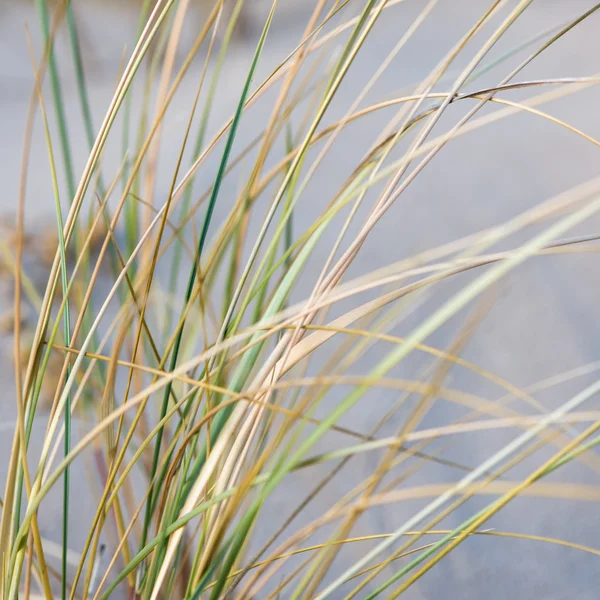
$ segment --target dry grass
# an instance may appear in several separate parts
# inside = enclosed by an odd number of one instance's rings
[[[329,116],[362,48],[388,14],[402,15],[403,0],[311,1],[303,32],[291,53],[264,80],[259,75],[278,1],[265,14],[261,32],[247,41],[252,57],[232,116],[216,130],[212,119],[237,19],[244,18],[244,2],[215,2],[190,45],[181,33],[191,2],[170,0],[141,3],[138,37],[132,41],[111,101],[103,115],[91,115],[76,13],[70,5],[36,0],[47,50],[32,60],[35,77],[24,147],[21,195],[15,217],[6,221],[1,247],[1,277],[10,283],[12,309],[0,315],[0,329],[12,333],[17,419],[2,500],[0,528],[0,586],[2,598],[280,598],[301,599],[398,597],[469,536],[529,540],[597,555],[599,549],[554,537],[488,529],[487,522],[516,497],[597,502],[600,488],[546,478],[575,459],[598,472],[599,414],[585,403],[600,392],[597,381],[550,411],[535,397],[552,380],[525,390],[462,356],[494,303],[496,283],[530,259],[578,258],[599,248],[597,234],[570,236],[570,231],[600,211],[600,179],[589,180],[486,230],[356,275],[356,257],[415,179],[427,177],[429,163],[463,135],[519,114],[547,122],[597,146],[594,136],[554,115],[544,105],[596,86],[597,75],[526,80],[520,73],[535,67],[537,58],[596,12],[596,6],[548,33],[531,32],[514,50],[491,62],[489,53],[529,8],[530,1],[482,3],[480,17],[412,89],[373,100],[376,84],[438,7],[436,0],[420,3],[415,18],[402,19],[395,44],[350,101],[342,119]],[[25,231],[29,147],[36,113],[44,129],[56,209],[56,223],[43,230]],[[58,29],[65,27],[70,43],[90,152],[83,170],[75,175],[69,131],[79,123],[65,108],[58,62],[50,47]],[[330,155],[342,151],[350,125],[384,111],[390,116],[343,178],[329,197],[311,186]],[[501,447],[466,466],[444,455],[466,435],[497,430],[513,432]],[[85,543],[73,553],[70,519],[80,508],[70,469],[85,463],[95,504],[85,508]],[[62,541],[56,553],[41,536],[40,509],[57,487],[62,489]],[[388,530],[362,534],[364,518],[378,507],[412,501],[415,510]],[[369,429],[353,430],[346,419],[356,408],[371,412],[381,390],[391,390],[394,400]],[[450,374],[459,368],[507,395],[495,402],[454,385]],[[191,81],[195,85],[185,120],[168,121],[170,102]],[[441,399],[458,408],[453,419],[436,428],[423,425]],[[476,498],[489,498],[456,528],[439,524]],[[402,379],[396,368],[418,355],[425,368]],[[450,322],[455,333],[443,349],[430,340]],[[35,462],[25,460],[34,429],[43,432]],[[412,483],[433,464],[445,479]],[[252,119],[258,134],[244,146],[240,129]],[[160,151],[167,135],[180,140],[176,153]],[[374,463],[366,475],[352,465],[367,455]],[[205,171],[214,174],[206,190],[194,178]],[[121,145],[113,170],[103,161]],[[478,84],[483,74],[496,76],[494,86]],[[170,182],[166,190],[157,184],[159,173]],[[336,483],[351,470],[350,486]],[[280,490],[296,490],[281,502]],[[250,112],[262,103],[269,111]]]

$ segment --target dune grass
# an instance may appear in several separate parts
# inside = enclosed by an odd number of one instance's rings
[[[525,390],[460,356],[492,305],[494,285],[526,260],[597,251],[597,235],[569,237],[571,230],[600,211],[600,179],[586,181],[494,227],[356,275],[352,267],[373,230],[416,179],[428,176],[427,165],[461,136],[517,114],[548,121],[597,146],[597,139],[541,107],[597,84],[598,76],[522,79],[540,55],[596,12],[600,5],[549,31],[534,31],[501,57],[489,53],[530,6],[531,1],[482,3],[479,18],[420,81],[392,97],[372,98],[379,78],[403,53],[420,26],[436,15],[438,0],[420,3],[415,18],[400,20],[396,42],[356,97],[346,98],[357,56],[388,14],[401,15],[403,0],[312,0],[294,49],[265,76],[269,40],[283,0],[251,15],[257,31],[241,41],[235,21],[254,9],[243,0],[209,3],[190,44],[183,32],[194,5],[186,0],[141,2],[139,28],[125,56],[112,99],[102,115],[93,114],[78,26],[79,4],[35,0],[45,52],[31,58],[35,77],[25,134],[21,186],[13,244],[2,243],[3,264],[14,281],[14,351],[17,422],[1,500],[0,583],[2,598],[280,598],[301,599],[398,597],[469,536],[519,539],[567,547],[597,556],[599,550],[567,540],[488,528],[487,521],[517,496],[598,500],[598,487],[544,480],[575,459],[597,469],[594,447],[600,442],[600,414],[585,404],[600,391],[597,381],[550,411],[534,397],[541,387]],[[29,154],[35,114],[43,124],[56,211],[54,255],[41,293],[23,265],[32,237],[25,232]],[[331,155],[342,151],[352,124],[384,111],[391,116],[343,179],[331,172],[338,191],[328,197],[311,186]],[[445,448],[470,432],[510,428],[513,438],[498,450],[465,466],[444,456]],[[391,529],[357,535],[362,517],[376,507],[409,499],[420,501],[412,516]],[[84,546],[75,548],[70,517],[82,509],[69,476],[74,464],[86,461],[94,501],[84,512]],[[242,52],[247,66],[229,120],[214,122],[230,59]],[[57,548],[42,538],[38,511],[55,487],[62,489],[62,535]],[[367,412],[381,390],[392,390],[396,400],[369,431],[349,428],[345,417],[358,407]],[[507,394],[495,402],[452,386],[448,375],[459,367]],[[421,426],[440,397],[469,410],[439,428]],[[374,455],[375,467],[349,489],[336,483],[360,456]],[[488,497],[490,503],[454,528],[439,525],[473,497]],[[74,71],[81,116],[66,111],[60,71]],[[81,127],[90,146],[84,169],[77,173],[70,132]],[[394,368],[415,354],[426,356],[427,368],[408,379],[399,378]],[[410,478],[431,463],[446,471],[450,479],[414,486]],[[64,27],[73,65],[59,64],[52,46]],[[188,109],[183,119],[169,121],[171,101],[184,90]],[[451,321],[458,332],[445,348],[436,347],[431,338]],[[34,461],[26,459],[33,429],[44,434]],[[25,327],[22,317],[24,298],[36,309],[36,323]],[[535,460],[526,477],[513,479],[511,468]],[[331,105],[342,97],[347,108],[342,118],[331,118]],[[524,243],[505,249],[517,233],[527,233]],[[521,412],[512,402],[517,398],[533,412]],[[402,325],[413,314],[419,314],[417,325]],[[496,85],[479,84],[494,74]],[[294,490],[278,501],[281,489]]]

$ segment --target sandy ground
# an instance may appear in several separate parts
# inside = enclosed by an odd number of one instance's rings
[[[593,143],[535,115],[518,115],[469,134],[447,146],[378,225],[352,268],[352,275],[364,273],[422,250],[508,220],[538,203],[598,174],[598,150]],[[597,378],[594,361],[600,360],[598,305],[598,260],[595,253],[549,257],[533,260],[515,270],[495,288],[496,302],[465,351],[464,357],[524,388],[550,376],[592,363],[588,373],[534,394],[547,409],[557,406]],[[411,598],[597,598],[600,580],[597,556],[540,542],[485,538],[470,540],[427,575],[407,595]],[[0,211],[12,211],[18,194],[20,158],[26,110],[32,88],[32,72],[25,39],[25,22],[29,25],[39,52],[33,9],[10,3],[0,5],[0,173]],[[483,11],[483,3],[475,0],[442,1],[368,97],[372,100],[389,97],[422,79]],[[135,16],[113,5],[94,3],[80,9],[86,33],[86,53],[93,111],[97,123],[103,114],[115,84],[123,48],[135,29]],[[520,498],[489,522],[489,528],[550,536],[597,547],[600,524],[596,502]],[[310,224],[393,113],[382,113],[350,126],[309,188],[296,220],[299,232]],[[591,75],[597,73],[600,46],[598,14],[540,57],[519,76],[518,80]],[[327,116],[328,123],[344,112],[411,21],[420,3],[413,0],[389,12],[359,56],[349,78]],[[531,36],[583,12],[592,2],[542,0],[535,2],[490,55],[495,58]],[[54,216],[46,152],[40,127],[36,129],[28,190],[28,220],[33,228]],[[545,105],[542,109],[595,137],[600,137],[599,92],[594,88]],[[294,44],[304,25],[302,9],[284,0],[255,81],[259,81]],[[475,466],[516,435],[514,430],[469,434],[444,449],[444,458]],[[241,76],[247,67],[252,46],[241,42],[227,66],[212,120],[214,130],[232,113]],[[5,338],[1,369],[4,394],[0,406],[0,457],[9,456],[14,405],[9,338]],[[394,503],[370,512],[360,523],[359,533],[391,531],[423,505],[423,500]],[[93,494],[84,475],[89,465],[83,461],[74,468],[74,493],[79,510],[73,511],[73,551],[77,551],[85,536]],[[196,82],[192,76],[175,99],[165,132],[165,157],[178,146]],[[374,468],[376,455],[361,457],[327,489],[304,517],[315,517],[333,498]],[[346,417],[344,424],[366,432],[397,396],[390,392],[373,394]],[[71,119],[77,172],[81,171],[87,153],[72,76],[65,67],[63,85]],[[448,385],[494,401],[505,395],[501,389],[460,369],[453,369]],[[267,514],[277,515],[317,478],[313,472],[297,476],[275,496]],[[551,481],[599,485],[596,455],[590,464],[577,463],[552,476]],[[57,492],[42,505],[40,520],[43,535],[50,540],[60,540],[60,497]],[[397,333],[405,333],[467,280],[466,276],[425,301],[420,311],[403,322]],[[421,426],[446,424],[465,414],[466,410],[439,399]],[[430,465],[411,478],[413,485],[457,480],[461,473]],[[264,122],[269,99],[253,108],[240,131],[239,148],[253,133],[253,124]],[[452,527],[490,500],[487,496],[469,502],[439,526]],[[524,476],[551,454],[547,448],[506,476],[510,479]],[[417,357],[404,361],[393,373],[399,377],[415,377],[425,363]],[[429,341],[443,348],[460,327],[460,319],[445,326]],[[594,216],[569,234],[596,234],[600,221]],[[309,292],[314,270],[308,269],[295,293],[299,300]],[[314,256],[314,265],[321,265],[334,240],[326,237]],[[209,160],[199,175],[199,189],[212,178],[216,164]],[[482,86],[495,83],[510,69],[503,66],[484,76]],[[365,550],[361,545],[340,556],[336,570]],[[165,169],[157,184],[159,193],[167,189],[169,170]],[[61,40],[57,54],[62,65],[68,63],[65,42]],[[238,186],[233,180],[222,191],[226,201]],[[119,155],[107,155],[107,171],[119,164]],[[257,533],[266,538],[273,527],[267,519]],[[586,410],[600,409],[600,399],[594,398],[585,405]],[[482,36],[467,49],[469,58],[483,40]],[[507,249],[527,238],[520,236],[506,241]],[[391,434],[401,425],[399,419],[382,433]],[[506,97],[517,100],[528,96],[519,90]],[[331,395],[325,407],[330,408],[341,396]],[[0,482],[5,475],[6,460],[0,461]],[[216,210],[215,223],[226,213],[225,207]],[[254,16],[257,31],[262,7]],[[366,366],[379,355],[366,356]],[[534,412],[519,402],[519,410]]]

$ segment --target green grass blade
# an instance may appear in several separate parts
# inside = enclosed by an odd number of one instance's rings
[[[70,146],[66,115],[57,62],[51,37],[47,0],[36,0],[36,6],[40,20],[44,41],[48,48],[48,61],[53,101],[57,122],[68,194],[70,199],[73,199],[75,192],[75,179]]]
[[[190,273],[184,299],[184,305],[182,311],[182,319],[179,325],[172,352],[169,366],[169,370],[173,370],[176,366],[185,324],[185,315],[196,281],[198,268],[201,263],[202,255],[213,213],[238,127],[250,88],[253,77],[261,55],[272,20],[277,0],[275,1],[256,48],[250,68],[239,100],[214,183],[203,224],[194,261]],[[152,516],[153,488],[151,488],[148,497],[141,545],[145,545]],[[151,474],[155,473],[160,455],[162,432],[162,428],[157,435],[152,465]],[[162,419],[166,413],[171,386],[170,382],[165,389],[160,415]]]

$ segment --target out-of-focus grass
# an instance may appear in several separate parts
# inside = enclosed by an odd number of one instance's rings
[[[599,442],[600,415],[582,408],[600,389],[598,381],[549,413],[530,394],[460,356],[489,306],[488,289],[528,258],[596,250],[596,236],[567,238],[569,230],[600,210],[600,180],[589,181],[492,228],[348,280],[347,274],[367,236],[440,150],[468,131],[521,112],[551,122],[597,145],[595,138],[538,108],[545,102],[597,84],[597,76],[522,81],[518,75],[544,51],[596,11],[597,6],[553,31],[534,33],[500,58],[487,62],[488,53],[531,4],[491,1],[474,24],[412,91],[363,106],[365,98],[425,20],[435,18],[437,1],[423,2],[419,15],[399,29],[397,42],[342,118],[332,123],[327,114],[366,39],[377,34],[377,23],[402,0],[311,1],[312,12],[293,51],[263,81],[257,76],[279,1],[274,1],[255,40],[252,58],[232,117],[210,139],[208,131],[237,19],[252,6],[214,2],[191,47],[184,47],[181,28],[191,6],[186,0],[142,2],[137,36],[105,115],[92,115],[78,31],[77,5],[36,0],[46,50],[34,60],[35,77],[23,158],[22,189],[12,243],[0,243],[3,269],[15,279],[13,316],[15,361],[17,424],[1,508],[0,545],[2,597],[52,597],[57,584],[62,598],[107,598],[121,590],[128,598],[310,598],[397,597],[470,535],[529,539],[598,554],[598,550],[565,540],[485,529],[486,520],[518,495],[597,500],[596,487],[548,483],[545,476],[575,459],[598,467],[589,451]],[[383,109],[394,113],[332,197],[311,197],[321,214],[305,229],[296,218],[322,160],[342,143],[340,135],[351,122]],[[56,232],[43,244],[42,233],[25,234],[23,226],[31,124],[38,108],[44,125],[56,207]],[[69,515],[78,509],[69,485],[69,467],[86,455],[93,456],[100,488],[82,552],[70,555]],[[186,77],[198,81],[165,195],[156,194],[160,157],[164,118],[174,95]],[[524,431],[473,468],[443,458],[443,444],[456,443],[468,431],[513,427]],[[348,492],[338,493],[319,518],[297,529],[293,522],[357,456],[383,449],[374,472]],[[353,535],[360,517],[374,506],[409,498],[424,500],[419,510],[396,530]],[[59,571],[53,568],[40,533],[37,510],[55,485],[63,488],[63,522]],[[368,433],[345,428],[344,416],[382,387],[399,391],[400,399]],[[63,25],[67,29],[83,120],[67,114],[52,40]],[[439,284],[470,270],[475,273],[402,338],[391,332],[403,317],[418,307],[424,292],[439,293]],[[326,475],[286,508],[277,529],[270,524],[266,503],[301,472],[319,466]],[[496,403],[448,386],[452,366],[464,368],[507,391],[506,401]],[[431,430],[418,428],[438,396],[469,408],[468,417]],[[493,495],[491,503],[453,530],[435,528],[440,521],[475,495]],[[243,148],[237,135],[252,103],[273,102],[258,136]],[[410,486],[410,477],[429,461],[460,473],[455,482]],[[24,256],[41,248],[53,257],[41,297],[24,264]],[[470,316],[448,349],[434,348],[427,339],[470,306]],[[416,351],[432,358],[431,368],[407,381],[392,376],[394,367]],[[90,146],[84,171],[75,176],[69,132],[82,125]],[[521,481],[508,480],[503,474],[547,446],[554,453]],[[48,418],[39,461],[33,467],[25,460],[34,422]],[[537,223],[538,233],[513,250],[491,251],[496,244]],[[111,173],[103,163],[108,137],[121,138],[120,168]],[[209,190],[198,190],[193,179],[215,154],[217,167]],[[410,396],[416,399],[392,437],[380,434]],[[334,242],[319,271],[311,260],[326,231]],[[37,322],[29,333],[22,326],[22,292],[36,310]],[[71,415],[83,413],[89,428],[73,444]],[[302,302],[290,299],[301,275],[311,281],[311,292]],[[376,343],[385,351],[364,376],[363,358]],[[540,413],[526,417],[507,404],[517,396]],[[481,75],[503,72],[496,85],[471,91]],[[224,198],[223,181],[240,176],[237,198]],[[468,107],[449,127],[445,118],[452,103]],[[324,453],[319,447],[328,438],[351,440]],[[342,549],[370,542],[358,560]],[[332,410],[326,398],[338,388],[345,391]],[[50,390],[53,396],[47,417],[39,399]],[[531,93],[527,100],[513,101],[509,92],[516,89]],[[106,548],[102,539],[108,529],[118,542]],[[139,82],[143,97],[136,101],[129,88]],[[311,535],[326,531],[324,542],[310,544]],[[356,301],[351,310],[336,310],[348,298]],[[42,95],[44,76],[51,78],[50,94]],[[530,54],[514,67],[514,56],[526,50]],[[584,422],[590,425],[577,435],[571,425]],[[256,535],[267,522],[272,536]],[[114,131],[120,112],[123,131]],[[225,216],[214,222],[215,207]]]

